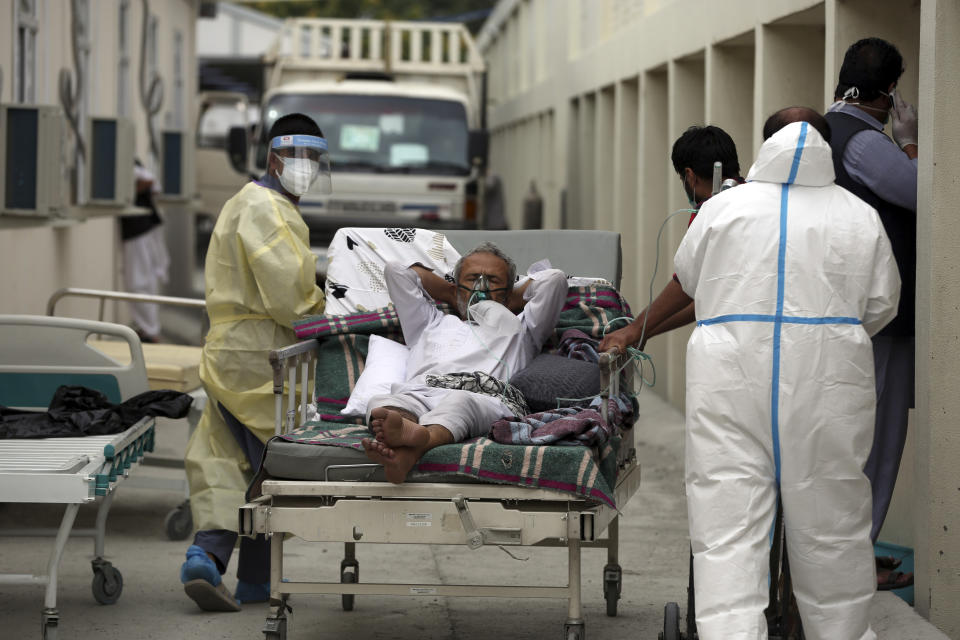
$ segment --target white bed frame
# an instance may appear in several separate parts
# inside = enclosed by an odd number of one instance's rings
[[[2,536],[56,536],[45,575],[19,574],[0,574],[0,585],[46,585],[42,615],[43,639],[54,640],[58,637],[59,613],[57,606],[58,569],[69,535],[94,537],[92,595],[101,604],[114,604],[120,597],[123,585],[122,575],[104,556],[105,523],[118,485],[154,446],[154,418],[144,418],[123,432],[112,435],[39,439],[0,439],[0,502],[62,504],[66,507],[58,529],[3,529]],[[20,409],[44,409],[58,384],[107,385],[102,389],[113,403],[124,400],[149,388],[139,339],[130,328],[109,323],[40,316],[0,315],[0,403]],[[90,334],[102,334],[127,341],[131,352],[131,362],[123,366],[85,343]],[[94,529],[72,529],[80,504],[99,502]]]
[[[563,640],[583,640],[586,632],[581,605],[580,551],[584,548],[607,549],[607,563],[602,573],[607,615],[615,616],[622,583],[618,554],[618,512],[606,505],[588,502],[558,491],[487,484],[353,482],[329,480],[336,467],[327,467],[327,481],[263,480],[260,496],[239,509],[239,533],[248,536],[264,534],[271,538],[271,610],[263,630],[266,640],[285,640],[289,597],[293,594],[341,594],[343,610],[352,610],[355,595],[478,596],[521,598],[565,597],[569,604],[563,627]],[[465,545],[472,550],[485,545],[566,547],[569,567],[566,586],[462,585],[360,582],[356,543]],[[314,401],[315,390],[310,381],[315,367],[317,341],[309,340],[271,353],[276,403],[276,434],[290,431],[306,420],[306,406]],[[287,581],[284,571],[284,540],[287,533],[311,542],[342,542],[344,546],[339,582]],[[624,432],[615,495],[615,503],[622,508],[640,486],[633,429]],[[601,389],[615,396],[619,391],[619,371],[626,361],[612,352],[600,355]],[[611,273],[619,274],[619,255],[606,250],[602,258],[612,262]],[[580,234],[589,242],[589,232],[567,232],[566,241]],[[479,242],[484,231],[467,236]],[[525,232],[514,232],[513,239],[521,238]],[[297,383],[301,386],[299,399],[296,394]]]

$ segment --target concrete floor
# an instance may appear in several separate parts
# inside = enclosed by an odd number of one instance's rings
[[[123,595],[115,605],[98,605],[91,596],[91,539],[71,539],[62,563],[59,596],[61,638],[110,640],[192,638],[200,640],[260,638],[267,606],[248,604],[240,614],[209,614],[201,612],[184,594],[177,575],[188,542],[168,541],[163,530],[164,515],[183,499],[177,492],[135,488],[132,481],[118,491],[108,524],[107,556],[124,575]],[[584,550],[582,586],[588,638],[654,640],[662,627],[665,601],[686,601],[688,546],[682,479],[682,417],[653,394],[641,396],[644,420],[638,427],[638,454],[642,467],[642,487],[622,512],[620,562],[623,568],[623,591],[617,618],[606,617],[601,582],[605,553],[599,550]],[[357,596],[354,612],[342,612],[339,596],[294,597],[287,636],[292,640],[337,638],[443,640],[483,638],[560,639],[567,606],[559,600],[530,600]],[[465,547],[357,545],[362,580],[456,583],[468,582],[558,585],[566,582],[566,551],[558,549],[511,548],[511,555],[496,547],[470,551]],[[0,585],[0,638],[39,638],[43,588]],[[886,592],[875,597],[872,622],[881,639],[946,639],[898,598]],[[293,541],[287,544],[286,566],[294,578],[336,579],[342,547]],[[5,537],[0,548],[0,572],[43,572],[53,539]],[[57,506],[0,504],[0,531],[17,526],[56,526],[63,510]],[[174,453],[183,446],[186,429],[176,425],[163,425],[160,446]],[[178,480],[181,472],[141,467],[133,477]],[[76,527],[91,527],[96,509],[89,506],[81,508]],[[236,583],[231,572],[224,578],[230,588]]]

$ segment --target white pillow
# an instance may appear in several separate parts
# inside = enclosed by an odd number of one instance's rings
[[[370,398],[377,395],[390,393],[392,383],[406,382],[407,359],[409,352],[408,347],[395,341],[371,334],[368,347],[368,352],[364,368],[352,392],[345,408],[341,411],[341,415],[354,416],[365,416]]]

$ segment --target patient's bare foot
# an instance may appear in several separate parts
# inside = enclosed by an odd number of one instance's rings
[[[418,449],[426,447],[429,441],[429,432],[427,428],[405,417],[398,411],[386,409],[386,416],[382,417],[381,430],[376,438],[391,448],[396,449],[403,447],[411,447]],[[380,411],[376,408],[373,412]],[[372,412],[371,417],[374,417]]]
[[[387,414],[387,410],[384,408],[374,408],[371,412],[370,428],[376,439],[382,441],[383,422]]]
[[[388,447],[384,444],[374,439],[364,438],[360,441],[368,457],[377,456],[384,459],[392,459],[394,456],[394,450]],[[379,459],[373,461],[382,464],[383,462]]]
[[[370,416],[370,428],[376,439],[382,442],[384,441],[383,428],[384,421],[390,412],[398,413],[405,419],[416,424],[417,420],[416,416],[408,411],[394,407],[379,407],[372,410]]]
[[[401,447],[393,449],[376,440],[364,438],[361,442],[368,458],[374,462],[383,466],[386,478],[390,483],[399,484],[404,482],[407,475],[420,458],[419,452],[409,447]]]

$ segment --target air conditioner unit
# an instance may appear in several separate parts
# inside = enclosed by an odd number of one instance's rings
[[[134,164],[134,127],[132,121],[126,118],[98,117],[90,117],[87,122],[86,135],[89,150],[87,168],[88,180],[87,201],[83,204],[97,206],[124,207],[133,206],[135,189],[133,168]]]
[[[0,152],[3,160],[0,171],[0,213],[10,216],[51,217],[63,213],[62,142],[65,122],[62,110],[58,106],[44,105],[0,104]]]
[[[166,201],[187,201],[193,197],[193,170],[192,161],[193,139],[184,131],[168,131],[161,132],[161,191],[160,198]]]

